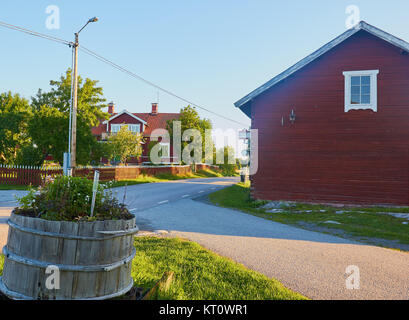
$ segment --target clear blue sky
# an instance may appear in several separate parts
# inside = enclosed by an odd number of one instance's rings
[[[284,1],[262,0],[133,0],[113,1],[91,0],[51,1],[3,0],[0,7],[0,20],[72,41],[73,35],[90,17],[97,16],[101,21],[91,25],[81,33],[80,42],[85,46],[152,81],[186,98],[235,120],[249,124],[248,118],[233,106],[234,102],[335,37],[345,31],[346,7],[352,4],[359,6],[362,19],[403,39],[409,40],[409,1],[338,0],[334,1],[323,0],[305,1],[288,0]],[[0,53],[1,69],[0,90],[17,92],[28,98],[35,94],[38,88],[48,89],[49,80],[58,78],[71,64],[70,48],[61,45],[0,27],[0,35],[2,42]],[[151,104],[157,100],[157,90],[150,87],[84,54],[79,55],[79,75],[100,80],[106,98],[115,102],[120,110],[125,108],[133,112],[148,112]],[[45,23],[47,16],[45,10],[48,5],[57,5],[60,9],[60,30],[47,30]],[[176,112],[185,104],[160,92],[160,112]],[[209,117],[217,128],[238,128],[243,127],[200,111],[201,116]]]

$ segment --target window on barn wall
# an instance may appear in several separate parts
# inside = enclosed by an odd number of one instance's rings
[[[351,71],[343,72],[345,79],[345,112],[352,110],[366,109],[370,109],[377,113],[377,76],[380,70],[367,70],[365,71]]]

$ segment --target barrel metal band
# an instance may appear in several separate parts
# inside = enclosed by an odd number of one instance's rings
[[[0,275],[0,292],[1,292],[8,297],[17,300],[37,300],[32,297],[27,296],[11,290],[3,283],[2,278]],[[128,285],[123,289],[117,292],[108,295],[90,298],[74,299],[71,300],[104,300],[113,298],[118,297],[123,295],[132,289],[133,285],[133,279],[131,279],[131,281],[129,285]]]
[[[58,267],[60,271],[70,271],[87,272],[110,271],[130,262],[135,257],[136,253],[136,249],[134,247],[131,255],[121,260],[111,264],[101,265],[93,265],[89,266],[85,265],[84,266],[80,265],[74,265],[54,264],[27,258],[19,256],[9,251],[6,245],[3,249],[3,253],[7,259],[14,261],[18,263],[38,267],[45,269],[51,265]]]
[[[35,234],[43,236],[59,238],[78,240],[100,241],[119,237],[124,236],[136,234],[140,229],[137,227],[128,230],[110,231],[106,231],[102,230],[96,232],[104,236],[100,238],[94,237],[81,236],[75,235],[63,234],[52,232],[42,231],[30,228],[24,227],[14,223],[10,220],[7,221],[8,225],[13,228],[27,233]]]

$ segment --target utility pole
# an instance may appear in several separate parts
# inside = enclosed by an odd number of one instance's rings
[[[70,167],[75,169],[76,165],[76,146],[77,124],[77,117],[78,95],[78,56],[79,38],[79,34],[75,32],[74,55],[73,86],[72,109],[71,132],[71,153],[70,158],[71,162]]]
[[[78,96],[78,59],[79,37],[79,33],[90,23],[98,21],[98,18],[95,17],[88,20],[86,24],[75,34],[75,42],[72,44],[74,49],[74,60],[73,73],[72,90],[71,88],[72,96],[72,109],[70,113],[70,121],[71,125],[70,127],[69,146],[69,150],[70,168],[71,170],[76,167],[76,149],[77,143],[76,145],[77,127],[77,118]]]

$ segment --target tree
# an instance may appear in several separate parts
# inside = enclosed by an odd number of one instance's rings
[[[217,151],[218,155],[217,158],[223,159],[224,164],[218,164],[218,165],[221,170],[223,175],[226,176],[232,176],[236,174],[237,166],[237,161],[236,161],[234,148],[230,146],[225,146],[227,147],[221,148]]]
[[[101,110],[106,107],[106,99],[103,98],[103,88],[97,86],[98,81],[87,78],[84,81],[79,75],[78,80],[78,96],[77,117],[90,126],[98,126],[101,119],[106,119],[110,116]],[[58,81],[51,80],[50,84],[52,88],[49,92],[43,92],[40,88],[38,91],[36,97],[32,97],[32,106],[38,110],[44,105],[56,108],[65,114],[69,114],[70,107],[71,85],[71,69],[67,69],[65,76],[61,76]]]
[[[152,156],[151,155],[152,148],[159,143],[161,142],[158,141],[150,141],[148,145],[148,157],[149,161],[151,164],[154,163],[154,160]],[[160,156],[159,153],[158,156]]]
[[[0,163],[10,165],[17,164],[17,158],[20,151],[23,147],[29,146],[32,142],[27,129],[27,124],[30,118],[32,118],[32,111],[28,101],[17,94],[13,94],[9,92],[0,94]]]
[[[127,126],[121,126],[120,131],[116,134],[110,135],[107,142],[108,146],[109,159],[120,159],[122,164],[123,163],[125,164],[129,157],[137,157],[141,156],[142,152],[142,142],[144,142],[143,135],[139,133],[134,133],[129,130]]]
[[[192,129],[196,129],[200,132],[202,139],[202,161],[205,157],[205,130],[212,130],[212,125],[210,120],[205,118],[201,119],[195,107],[188,106],[180,110],[180,118],[177,120],[181,122],[181,129],[182,135],[185,130]],[[167,120],[167,129],[170,135],[172,142],[173,136],[173,120]],[[182,141],[182,150],[189,144],[193,141]],[[211,145],[213,145],[213,141],[210,141]]]
[[[22,146],[19,150],[16,160],[16,164],[20,165],[29,166],[42,166],[43,163],[46,155],[44,153],[41,149],[39,149],[37,145],[33,144],[29,144]]]
[[[50,81],[51,89],[49,92],[43,92],[40,88],[36,96],[32,98],[32,105],[34,114],[29,124],[29,132],[33,139],[33,141],[44,154],[51,154],[55,160],[61,163],[63,162],[63,153],[68,150],[68,136],[71,83],[71,71],[69,68],[64,76],[61,76],[59,81]],[[92,80],[87,78],[84,82],[80,76],[79,78],[77,124],[77,152],[76,156],[78,164],[88,164],[92,161],[99,155],[100,147],[95,137],[92,135],[91,128],[98,125],[101,120],[108,118],[108,114],[101,110],[105,107],[102,88],[97,86],[98,81]]]

